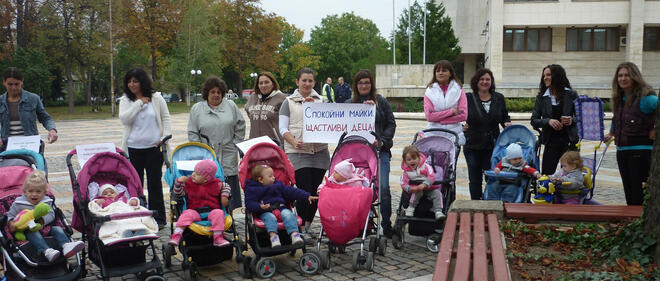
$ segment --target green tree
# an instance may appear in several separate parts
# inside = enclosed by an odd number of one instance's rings
[[[336,15],[331,15],[322,19],[320,26],[316,27],[311,31],[309,44],[316,55],[319,55],[321,59],[318,71],[318,76],[317,80],[321,81],[328,76],[333,77],[344,76],[348,82],[351,82],[351,78],[354,72],[358,69],[364,68],[375,69],[375,64],[387,62],[387,51],[388,45],[386,41],[379,33],[377,26],[370,20],[358,16],[353,13],[344,13],[340,16]]]
[[[278,71],[275,73],[282,92],[289,92],[296,87],[295,82],[297,71],[304,67],[310,67],[313,69],[318,69],[320,62],[320,56],[314,54],[309,45],[303,42],[304,31],[288,23],[282,18],[280,18],[280,25],[282,29],[282,41],[279,48],[277,57]]]
[[[49,66],[45,54],[35,49],[26,50],[19,48],[16,51],[8,54],[0,62],[0,71],[4,71],[7,67],[16,67],[20,69],[24,77],[24,89],[37,94],[41,96],[44,101],[49,101],[50,85],[52,78],[48,70]],[[1,92],[6,92],[4,85],[0,86]]]
[[[426,19],[426,63],[434,63],[443,59],[451,61],[454,60],[461,50],[458,39],[455,35],[451,23],[451,19],[445,15],[445,8],[442,3],[436,4],[436,1],[427,1],[425,5],[427,10]],[[424,12],[422,7],[416,0],[410,9],[412,12],[410,16],[411,20],[411,58],[412,64],[421,64],[423,60],[424,28]],[[408,25],[408,9],[404,9],[400,17],[395,34],[397,55],[396,60],[398,64],[403,64],[408,63],[408,37],[407,33]]]

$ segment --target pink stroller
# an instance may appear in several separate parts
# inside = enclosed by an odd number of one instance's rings
[[[325,235],[329,241],[327,242],[329,251],[322,253],[322,257],[327,258],[329,264],[329,252],[343,252],[346,246],[354,244],[360,244],[360,250],[353,253],[352,267],[354,271],[362,267],[367,270],[373,270],[375,252],[385,256],[387,244],[385,239],[381,238],[377,230],[380,223],[380,218],[377,212],[378,200],[378,159],[376,147],[363,137],[353,135],[346,137],[344,133],[340,139],[339,143],[333,155],[328,175],[333,175],[335,165],[344,160],[350,158],[358,173],[363,175],[369,182],[368,186],[347,186],[326,181],[325,185],[319,193],[318,209],[322,226],[317,243],[318,251]],[[364,247],[368,235],[372,235],[369,239],[368,250]],[[360,239],[351,243],[354,238]]]
[[[100,268],[103,280],[108,280],[112,277],[134,274],[145,280],[164,280],[162,265],[156,253],[153,241],[160,237],[152,233],[146,233],[120,239],[106,244],[99,236],[99,230],[102,224],[106,222],[134,218],[153,216],[155,211],[139,211],[99,216],[91,212],[88,206],[91,199],[90,183],[120,185],[124,186],[129,197],[138,197],[141,203],[146,202],[139,176],[123,152],[117,148],[118,153],[104,152],[96,154],[89,159],[79,173],[77,179],[72,164],[72,157],[78,153],[73,149],[67,156],[66,160],[74,194],[73,198],[74,212],[72,218],[72,227],[82,233],[82,239],[87,242],[90,260]],[[145,255],[148,248],[152,251],[152,260],[147,262]],[[83,259],[87,252],[83,251]]]

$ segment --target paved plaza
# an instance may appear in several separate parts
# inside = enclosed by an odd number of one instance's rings
[[[331,269],[325,270],[314,276],[305,276],[297,271],[297,263],[300,252],[295,258],[284,255],[275,258],[278,266],[278,272],[273,279],[278,280],[403,280],[432,274],[436,256],[425,248],[425,238],[407,236],[407,242],[401,250],[395,250],[390,244],[385,257],[377,255],[373,272],[363,271],[352,272],[351,267],[352,252],[358,247],[349,247],[345,254],[333,254]],[[56,122],[60,137],[56,143],[47,145],[45,153],[49,171],[49,179],[56,196],[56,202],[65,212],[66,216],[70,219],[72,210],[72,189],[65,159],[68,152],[80,144],[110,142],[120,145],[123,128],[118,119],[102,120],[64,121]],[[426,126],[426,121],[420,120],[398,118],[396,134],[392,151],[391,174],[389,179],[392,192],[393,209],[396,209],[400,195],[399,178],[402,172],[400,168],[402,150],[406,145],[410,144],[415,133]],[[602,167],[598,173],[594,198],[604,204],[625,204],[621,181],[617,169],[614,149],[610,148]],[[244,280],[239,276],[235,261],[226,261],[220,264],[201,268],[200,280]],[[174,147],[187,141],[187,130],[188,114],[176,114],[172,116],[173,138],[170,145]],[[457,187],[457,199],[469,199],[466,163],[461,152],[458,164]],[[180,265],[180,255],[173,259],[173,266],[166,270],[166,277],[170,280],[181,280],[183,276]],[[239,210],[234,213],[240,236],[244,239],[244,214]],[[99,269],[88,261],[90,273],[86,280],[98,280]],[[156,243],[159,251],[161,243],[166,243],[169,233],[169,227],[160,231],[161,239]],[[594,143],[586,143],[582,148],[583,155],[593,152]],[[165,196],[169,198],[169,186],[163,185]],[[529,121],[521,120],[513,123],[529,125]],[[319,220],[317,216],[314,228],[318,230]],[[123,279],[135,280],[135,276],[127,276]],[[76,163],[75,168],[77,173],[78,168]],[[42,136],[47,133],[41,131]],[[123,280],[116,278],[112,280]]]

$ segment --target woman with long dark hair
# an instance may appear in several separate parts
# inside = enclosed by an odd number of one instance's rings
[[[655,124],[654,115],[658,105],[658,98],[654,91],[644,80],[637,66],[631,62],[623,62],[617,68],[612,83],[612,102],[614,115],[610,132],[604,140],[609,141],[613,136],[617,149],[617,159],[619,170],[623,184],[626,201],[628,205],[642,205],[644,196],[642,183],[646,181],[649,175],[652,148],[655,137]]]
[[[427,129],[440,128],[454,131],[458,136],[460,145],[465,144],[465,137],[462,128],[461,122],[466,121],[468,113],[466,95],[462,89],[462,85],[451,63],[446,60],[441,60],[434,65],[433,72],[433,76],[424,94],[424,110],[426,118],[428,122]],[[434,135],[440,133],[430,133]]]
[[[541,142],[544,146],[541,174],[550,175],[554,173],[560,158],[564,153],[570,149],[574,149],[578,140],[577,129],[575,122],[575,108],[573,102],[577,97],[577,92],[572,89],[570,83],[562,66],[556,64],[552,64],[543,68],[538,93],[531,117],[531,125],[536,129],[540,129],[541,133]]]
[[[143,69],[136,68],[128,71],[124,78],[124,95],[120,98],[119,109],[119,118],[124,126],[124,130],[121,147],[128,152],[131,163],[137,171],[144,186],[144,172],[147,176],[148,204],[149,209],[157,211],[155,218],[159,226],[166,225],[165,209],[162,188],[162,166],[164,161],[160,146],[164,137],[171,134],[171,123],[170,116],[166,102],[158,92],[153,92],[151,79]]]
[[[486,68],[480,68],[472,78],[470,83],[472,92],[466,94],[468,106],[468,114],[467,121],[463,128],[466,140],[463,150],[468,168],[470,194],[472,200],[479,200],[483,199],[483,192],[482,188],[483,176],[483,172],[490,169],[490,160],[494,147],[495,143],[500,132],[499,128],[500,124],[504,128],[512,124],[510,118],[506,105],[504,97],[501,93],[495,91],[495,81],[492,72]]]

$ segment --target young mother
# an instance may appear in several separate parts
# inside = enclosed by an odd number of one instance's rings
[[[286,96],[280,91],[278,83],[273,74],[269,72],[260,72],[257,77],[254,88],[254,94],[250,95],[245,106],[245,110],[250,120],[250,132],[249,137],[250,139],[263,136],[267,136],[278,141],[282,145],[282,137],[278,130],[279,122],[279,110]]]
[[[297,187],[308,192],[313,196],[317,196],[317,188],[321,183],[326,172],[330,164],[330,157],[327,143],[303,143],[302,138],[303,114],[302,110],[304,102],[310,102],[319,103],[324,102],[322,98],[313,88],[315,83],[313,70],[309,68],[302,68],[297,72],[296,84],[298,87],[293,94],[285,99],[280,109],[279,124],[279,130],[284,139],[284,149],[295,170],[295,178]],[[306,240],[314,239],[310,231],[310,226],[317,210],[317,202],[311,203],[306,200],[297,201],[297,211],[305,223],[301,228],[301,232]]]
[[[446,60],[441,60],[434,65],[433,72],[433,77],[426,90],[424,97],[424,111],[428,124],[427,129],[440,128],[450,130],[459,135],[459,145],[465,144],[465,138],[462,127],[461,122],[466,121],[468,113],[466,95],[451,63]],[[430,133],[434,135],[439,133]]]

